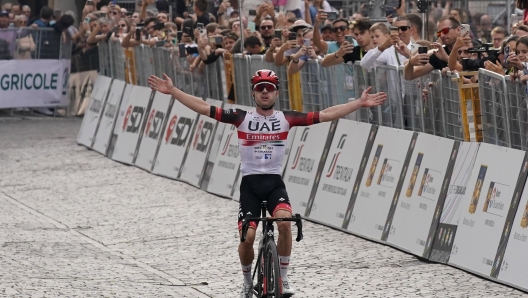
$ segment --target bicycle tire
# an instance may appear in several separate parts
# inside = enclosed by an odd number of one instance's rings
[[[267,297],[281,298],[282,284],[280,274],[279,262],[276,244],[272,239],[266,243],[265,252],[265,261],[264,284],[265,292]]]

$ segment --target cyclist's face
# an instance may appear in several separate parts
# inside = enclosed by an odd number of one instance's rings
[[[265,108],[271,107],[275,102],[276,98],[278,97],[279,91],[269,91],[265,88],[261,91],[253,91],[254,98],[258,106]]]

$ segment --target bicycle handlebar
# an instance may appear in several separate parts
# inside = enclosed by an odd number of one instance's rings
[[[246,216],[242,221],[242,225],[240,241],[245,242],[250,224],[251,221],[255,221],[259,222],[264,221],[270,221],[274,222],[279,221],[286,221],[295,222],[297,227],[297,234],[296,241],[299,242],[303,239],[302,226],[302,219],[300,214],[295,214],[294,217],[288,218],[279,218],[269,217],[265,218],[255,217],[251,217],[251,213],[247,212]]]

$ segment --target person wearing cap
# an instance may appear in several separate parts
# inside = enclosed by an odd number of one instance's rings
[[[303,20],[298,20],[290,27],[290,32],[296,33],[296,40],[288,40],[288,42],[284,43],[275,56],[275,66],[281,66],[287,63],[289,58],[300,50],[301,46],[303,43],[303,37],[302,33],[304,29],[313,27],[307,23]]]
[[[16,31],[14,30],[0,30],[0,38],[5,42],[2,42],[2,47],[7,47],[9,51],[9,55],[10,57],[14,53],[16,45]],[[4,10],[0,12],[0,29],[7,29],[9,25],[9,12],[5,10]],[[5,58],[9,56],[8,55],[4,54],[1,55]],[[4,49],[1,50],[4,52]]]
[[[149,86],[155,91],[170,95],[188,108],[199,114],[207,116],[224,123],[234,124],[238,133],[242,180],[240,187],[240,194],[238,218],[238,230],[241,236],[243,220],[248,213],[260,215],[261,201],[267,201],[267,207],[271,216],[279,218],[292,218],[292,207],[282,177],[282,166],[288,134],[291,128],[297,126],[307,126],[322,122],[337,120],[361,108],[381,105],[387,97],[385,93],[368,94],[373,88],[367,88],[362,94],[360,98],[319,111],[305,113],[293,111],[279,111],[274,109],[274,105],[279,95],[279,79],[275,72],[261,68],[251,79],[251,93],[256,107],[250,110],[234,109],[225,109],[211,105],[202,99],[185,93],[173,85],[172,80],[164,73],[162,79],[152,75],[148,80]],[[292,236],[290,221],[277,221],[278,234],[277,250],[280,267],[281,294],[291,297],[295,292],[287,279],[292,250]],[[253,298],[252,266],[255,256],[253,247],[255,239],[257,226],[256,222],[250,222],[245,241],[239,243],[238,251],[244,282],[239,298]],[[362,154],[362,152],[350,153],[353,154]]]
[[[333,33],[332,30],[332,26],[329,24],[325,25],[321,28],[321,36],[323,41],[327,42],[334,41]]]
[[[342,43],[345,41],[345,36],[349,27],[349,23],[346,19],[338,18],[332,22],[332,28],[333,36],[335,41],[326,42],[321,39],[321,35],[319,30],[314,30],[314,44],[319,48],[322,53],[331,54],[337,52]],[[318,28],[327,20],[327,12],[320,10],[316,16],[315,27]],[[357,46],[357,43],[354,43],[354,46]]]

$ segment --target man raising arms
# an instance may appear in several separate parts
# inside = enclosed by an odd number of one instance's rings
[[[281,174],[282,162],[285,151],[285,144],[290,128],[296,126],[306,126],[322,122],[335,120],[343,117],[362,107],[376,106],[383,103],[387,97],[385,93],[368,94],[372,88],[368,88],[362,93],[361,97],[344,104],[333,106],[319,112],[304,113],[293,111],[283,111],[274,110],[274,105],[279,95],[279,79],[273,71],[264,69],[256,72],[251,80],[252,92],[256,108],[252,110],[231,109],[227,110],[213,106],[199,98],[185,93],[174,86],[171,79],[164,73],[164,80],[153,75],[147,80],[152,90],[171,95],[187,107],[200,114],[206,115],[219,121],[236,125],[238,133],[241,162],[242,180],[240,187],[240,203],[238,219],[238,227],[240,232],[242,220],[248,212],[259,215],[261,202],[266,200],[269,213],[274,217],[292,217],[292,210]],[[292,245],[292,236],[290,222],[277,222],[279,234],[277,244],[280,266],[280,273],[282,281],[282,294],[291,296],[295,291],[289,285],[287,275]],[[252,287],[251,268],[254,257],[253,245],[257,226],[255,222],[251,222],[247,235],[246,241],[239,244],[238,250],[244,278],[244,284],[240,298],[252,298]]]

